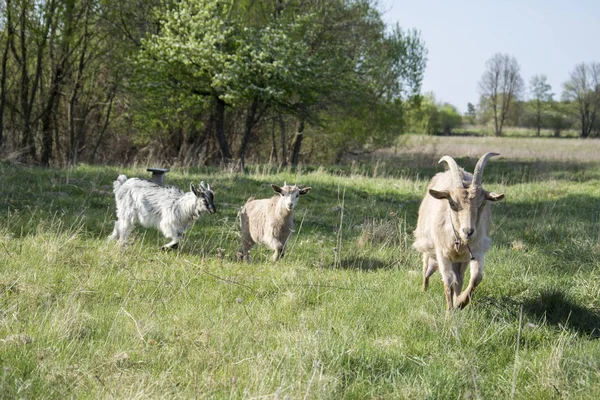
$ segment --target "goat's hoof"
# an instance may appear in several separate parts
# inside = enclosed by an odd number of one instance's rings
[[[455,305],[455,309],[463,309],[469,304],[469,300],[464,300],[466,301],[459,302]]]
[[[161,248],[164,251],[170,251],[178,249],[178,243],[176,243],[170,246],[166,245]]]

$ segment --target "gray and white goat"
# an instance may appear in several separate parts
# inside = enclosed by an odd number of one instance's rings
[[[449,168],[446,172],[436,174],[432,179],[419,209],[417,228],[414,232],[415,240],[413,247],[423,254],[423,290],[427,289],[430,276],[439,268],[443,280],[447,309],[462,308],[468,304],[477,285],[481,282],[484,266],[484,256],[491,245],[491,240],[488,236],[491,222],[491,210],[486,205],[487,201],[495,202],[503,199],[505,195],[489,192],[482,187],[483,172],[489,158],[500,154],[494,153],[487,153],[478,160],[473,175],[459,168],[455,160],[449,156],[442,157],[439,162],[445,161]],[[470,281],[466,290],[462,292],[463,281],[466,267],[470,265]]]
[[[293,211],[300,196],[308,193],[312,189],[308,187],[302,189],[295,185],[291,186],[284,183],[283,187],[271,185],[273,189],[278,195],[265,199],[256,200],[251,196],[240,211],[242,246],[237,256],[249,262],[249,252],[255,243],[262,243],[275,252],[271,259],[275,261],[284,256],[287,242],[293,230]]]
[[[113,231],[109,239],[117,240],[123,245],[137,222],[146,228],[153,227],[161,231],[165,237],[173,240],[162,247],[165,249],[176,249],[183,234],[199,216],[201,212],[215,213],[214,194],[209,184],[205,186],[203,181],[198,188],[190,183],[190,192],[185,193],[177,187],[171,186],[164,187],[152,182],[136,178],[129,179],[124,175],[119,175],[117,179],[113,184],[116,202],[117,220]]]

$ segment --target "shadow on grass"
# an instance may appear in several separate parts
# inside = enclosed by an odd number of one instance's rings
[[[495,298],[491,297],[476,297],[474,301],[488,310],[495,310],[494,315],[503,314],[511,320],[518,320],[520,307],[522,306],[524,315],[532,321],[545,321],[546,324],[587,336],[591,339],[600,339],[600,310],[586,308],[568,299],[563,292],[556,289],[543,289],[536,297],[519,300],[508,297]]]
[[[594,339],[600,339],[600,312],[597,310],[591,310],[574,303],[565,297],[564,293],[554,289],[542,291],[536,298],[526,299],[523,303],[523,309],[526,314],[538,319],[544,319],[549,324],[575,331],[581,334],[587,335]]]
[[[332,268],[347,269],[353,269],[367,271],[373,271],[381,269],[389,269],[393,267],[393,264],[384,262],[380,260],[375,258],[365,257],[357,256],[359,257],[351,257],[343,258],[339,263],[335,263],[331,265]]]

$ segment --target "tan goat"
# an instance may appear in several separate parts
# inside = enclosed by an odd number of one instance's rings
[[[293,211],[297,203],[299,196],[307,194],[312,188],[308,187],[301,189],[295,185],[291,186],[286,184],[282,187],[272,184],[272,188],[278,195],[265,199],[256,200],[252,196],[242,208],[240,212],[242,244],[237,256],[249,262],[249,252],[255,243],[262,243],[275,252],[272,258],[274,262],[284,256],[286,244],[293,230]]]
[[[442,157],[439,162],[445,161],[449,168],[446,172],[436,174],[431,180],[426,194],[420,206],[417,227],[414,232],[415,240],[413,247],[423,254],[423,290],[427,289],[430,276],[439,268],[443,280],[447,309],[462,308],[468,304],[477,285],[481,282],[484,266],[484,256],[491,245],[491,240],[488,236],[491,222],[491,210],[486,205],[487,201],[495,202],[503,199],[505,195],[486,191],[481,184],[484,169],[490,157],[498,155],[497,153],[487,153],[478,160],[473,175],[459,168],[455,160],[449,156]],[[462,292],[464,274],[467,266],[470,266],[470,281],[466,290]]]

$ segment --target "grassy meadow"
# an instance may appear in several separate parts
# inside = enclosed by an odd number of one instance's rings
[[[469,142],[426,142],[435,139],[411,138],[416,141],[345,166],[304,167],[296,172],[255,165],[245,175],[212,169],[172,169],[164,181],[187,189],[190,182],[209,181],[215,192],[218,214],[202,216],[188,232],[178,251],[164,252],[159,248],[168,241],[155,230],[135,229],[132,244],[125,248],[107,240],[115,218],[111,184],[119,173],[150,177],[144,168],[81,166],[67,170],[39,169],[0,163],[0,398],[90,398],[401,399],[515,398],[522,399],[596,399],[600,397],[600,162],[592,156],[580,157],[575,143],[600,153],[598,142],[560,140],[561,149],[550,139],[537,139],[529,155],[517,139],[471,138]],[[493,205],[493,248],[487,253],[484,277],[470,305],[464,310],[447,313],[439,272],[434,275],[428,292],[421,292],[421,257],[410,247],[419,204],[429,180],[441,168],[436,161],[446,150],[471,172],[481,152],[499,150],[504,156],[490,159],[483,178],[486,189],[506,193],[505,201]],[[277,263],[270,262],[271,253],[261,245],[253,248],[251,265],[234,260],[239,244],[237,211],[249,196],[266,197],[273,194],[269,184],[287,181],[314,188],[299,201],[295,214],[295,231],[284,259]]]

